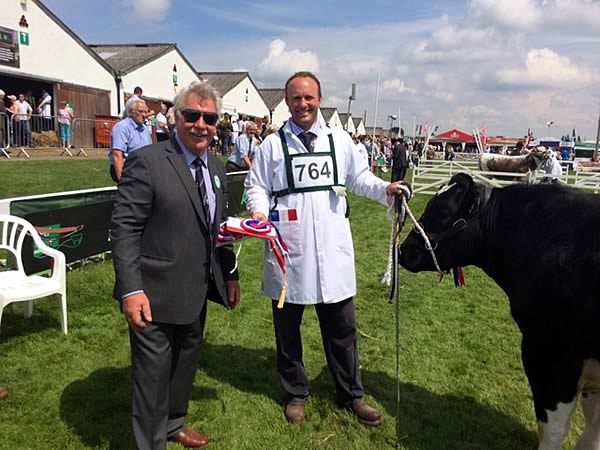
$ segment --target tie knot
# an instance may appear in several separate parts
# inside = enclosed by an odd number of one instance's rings
[[[205,167],[205,163],[204,160],[199,157],[198,157],[192,161],[192,165],[196,168]]]
[[[316,136],[313,132],[309,131],[305,131],[301,133],[300,132],[299,136],[304,145],[308,151],[312,152],[313,150],[314,143],[314,139]]]

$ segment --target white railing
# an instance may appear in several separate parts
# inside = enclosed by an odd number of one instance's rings
[[[91,149],[108,148],[110,132],[113,126],[119,119],[114,118],[97,119],[74,118],[69,122],[62,120],[57,116],[50,116],[32,115],[22,120],[17,114],[11,117],[6,113],[0,113],[0,157],[11,158],[11,149],[18,149],[17,158],[22,154],[29,158],[32,149],[53,149],[61,151],[60,155],[73,156],[88,156],[85,149]],[[72,154],[74,149],[78,150],[77,155]]]
[[[538,170],[533,173],[497,172],[479,170],[478,160],[460,160],[448,161],[435,159],[433,160],[420,160],[418,165],[413,165],[412,178],[412,188],[415,193],[435,194],[441,186],[447,183],[452,176],[458,173],[467,173],[477,181],[495,187],[500,187],[517,183],[532,183],[541,182],[548,178],[553,178],[542,170]],[[579,189],[590,190],[596,193],[600,192],[600,172],[596,172],[581,170],[573,170],[573,163],[569,161],[560,161],[562,168],[561,176],[556,177],[558,181]]]

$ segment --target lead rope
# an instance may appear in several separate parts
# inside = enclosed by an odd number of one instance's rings
[[[406,186],[398,185],[398,190],[402,193],[401,198],[395,198],[393,204],[388,208],[387,215],[391,222],[388,261],[385,273],[381,281],[384,284],[392,287],[390,291],[389,302],[392,303],[395,296],[395,320],[396,358],[396,421],[395,425],[396,437],[396,448],[401,449],[400,404],[400,393],[401,389],[400,376],[400,309],[399,286],[399,266],[400,244],[400,233],[407,214],[409,215],[417,230],[424,239],[426,249],[431,253],[437,272],[441,272],[434,250],[425,232],[414,216],[408,205],[408,201],[411,197],[411,190]]]
[[[438,273],[443,273],[438,263],[434,250],[428,237],[424,230],[415,217],[408,205],[408,199],[412,198],[409,188],[399,184],[399,190],[403,192],[401,205],[397,206],[393,204],[388,207],[387,216],[391,223],[388,254],[388,259],[385,273],[382,278],[381,283],[389,287],[392,283],[393,279],[392,274],[394,262],[394,247],[399,236],[400,229],[405,219],[407,213],[411,219],[415,228],[423,238],[426,250],[430,252],[436,269]],[[394,286],[390,297],[392,297],[396,286]],[[398,230],[396,229],[399,223]]]

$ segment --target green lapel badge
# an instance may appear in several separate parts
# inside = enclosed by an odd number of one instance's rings
[[[220,189],[221,187],[221,182],[219,177],[217,176],[219,175],[214,175],[214,182],[217,189]]]

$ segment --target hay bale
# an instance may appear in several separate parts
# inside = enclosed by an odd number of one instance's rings
[[[36,132],[32,132],[33,142],[33,147],[59,147],[60,143],[57,135],[55,131],[49,130],[50,131]]]

